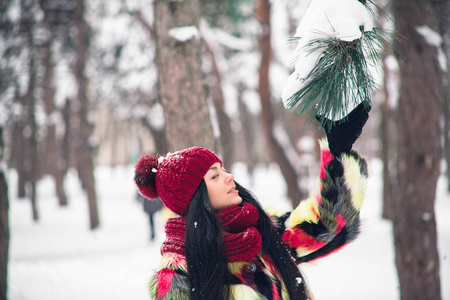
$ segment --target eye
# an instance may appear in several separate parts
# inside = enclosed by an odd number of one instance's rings
[[[216,175],[212,176],[212,179],[215,179],[219,177],[219,174],[214,174]]]

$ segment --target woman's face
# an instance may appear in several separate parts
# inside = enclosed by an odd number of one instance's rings
[[[216,210],[220,210],[231,206],[239,204],[242,202],[242,198],[239,196],[238,191],[234,182],[234,176],[226,171],[223,167],[221,163],[215,162],[210,168],[204,177],[205,182],[208,190],[208,194],[212,208]]]

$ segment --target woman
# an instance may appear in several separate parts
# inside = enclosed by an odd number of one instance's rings
[[[321,142],[321,162],[318,188],[291,213],[271,214],[266,213],[251,193],[234,181],[234,176],[225,170],[220,159],[212,152],[204,148],[190,148],[159,158],[143,154],[136,165],[135,178],[139,191],[149,199],[159,196],[165,205],[180,217],[169,219],[166,225],[166,239],[161,248],[162,261],[149,286],[151,299],[312,299],[297,265],[330,254],[354,239],[359,231],[359,212],[362,202],[367,173],[366,161],[356,152],[351,150],[353,144],[359,136],[368,117],[368,110],[361,104],[343,120],[336,121],[327,133],[328,145],[325,140]]]

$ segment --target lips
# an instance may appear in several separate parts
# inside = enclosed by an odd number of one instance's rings
[[[228,195],[230,193],[237,192],[236,187],[237,186],[234,186],[229,190]]]

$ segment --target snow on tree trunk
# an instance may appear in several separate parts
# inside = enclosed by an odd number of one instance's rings
[[[201,41],[198,28],[201,16],[201,8],[198,0],[175,1],[164,0],[154,2],[154,30],[156,42],[156,60],[159,77],[159,90],[166,120],[166,134],[168,150],[173,151],[195,146],[202,146],[214,150],[214,144],[212,127],[203,84],[203,76],[201,68]]]
[[[97,197],[95,188],[94,167],[93,155],[94,155],[93,146],[90,142],[90,137],[93,130],[93,126],[88,119],[89,108],[88,91],[88,86],[89,82],[86,73],[86,66],[88,59],[89,33],[89,27],[85,19],[85,4],[84,0],[77,0],[74,17],[77,31],[75,42],[75,54],[76,58],[75,65],[75,78],[78,85],[77,100],[79,107],[78,113],[79,123],[78,142],[76,146],[78,155],[77,168],[82,185],[88,199],[88,203],[90,220],[90,228],[95,230],[100,224],[97,202]]]
[[[401,299],[441,299],[440,290],[439,260],[437,246],[436,222],[434,208],[441,150],[440,110],[442,106],[443,84],[442,71],[438,61],[438,48],[427,39],[431,36],[420,33],[426,25],[431,34],[431,28],[435,28],[437,17],[430,1],[393,0],[392,4],[397,29],[406,39],[402,42],[393,45],[404,57],[398,56],[401,83],[398,116],[398,194],[394,215],[394,236],[397,268],[400,281]]]

